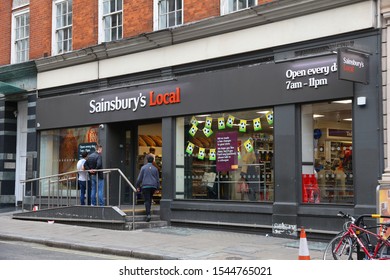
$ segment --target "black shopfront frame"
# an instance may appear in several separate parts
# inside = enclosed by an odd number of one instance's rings
[[[39,130],[100,124],[113,125],[123,122],[137,123],[151,119],[161,119],[163,130],[163,178],[165,186],[161,203],[161,217],[173,223],[194,223],[234,227],[238,226],[264,230],[280,229],[273,234],[284,236],[296,236],[296,229],[302,226],[321,232],[335,231],[338,227],[337,212],[342,208],[356,214],[375,211],[375,188],[383,167],[383,144],[381,128],[381,103],[379,67],[380,63],[378,35],[375,31],[364,36],[360,34],[342,38],[334,38],[327,41],[310,43],[310,47],[317,45],[334,45],[338,42],[351,42],[373,54],[369,61],[370,82],[366,85],[338,79],[337,71],[333,68],[337,60],[337,55],[331,53],[305,58],[294,58],[290,60],[204,72],[192,75],[176,76],[172,79],[153,84],[96,91],[89,94],[74,93],[61,96],[37,98],[37,122]],[[176,117],[193,114],[244,110],[259,107],[272,107],[274,111],[274,139],[275,201],[271,203],[255,203],[228,201],[199,201],[175,199],[175,150],[175,137]],[[353,98],[354,163],[355,201],[354,205],[302,205],[300,201],[301,171],[300,106],[303,104],[345,98]],[[136,98],[140,98],[137,108],[110,110],[92,113],[91,101],[99,102],[110,101],[116,104],[118,100],[132,99],[134,105]],[[283,49],[278,49],[279,55],[283,53],[290,54],[292,50],[297,50],[308,46],[298,45]],[[367,106],[357,106],[355,100],[361,96],[367,97]],[[174,102],[175,98],[169,99],[170,93],[176,92],[180,88],[180,102]],[[149,106],[153,103],[151,91],[154,99],[160,93],[162,105]],[[107,132],[102,139],[109,142],[110,136]],[[106,162],[116,160],[107,156]],[[143,99],[145,106],[140,106]]]

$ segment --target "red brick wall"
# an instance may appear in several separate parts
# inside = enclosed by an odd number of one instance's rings
[[[11,43],[11,33],[12,11],[12,0],[1,0],[0,3],[0,32],[1,36],[0,43],[0,65],[6,65],[10,63]]]
[[[188,23],[193,22],[212,17],[219,16],[220,14],[220,0],[198,1],[200,0],[184,0],[184,23]]]
[[[52,17],[52,0],[35,0],[30,2],[30,60],[36,59],[51,55],[51,39]]]
[[[143,33],[152,32],[153,30],[153,0],[146,1],[132,0],[123,0],[123,37],[126,38],[132,37]]]
[[[258,0],[258,5],[259,5],[271,2],[276,1],[274,0]]]
[[[98,0],[73,0],[73,50],[77,50],[98,44]]]
[[[47,55],[51,57],[52,17],[52,0],[32,0],[30,3],[30,60],[41,58]],[[98,44],[98,0],[73,0],[73,50],[77,50]],[[153,31],[153,0],[144,1],[134,0],[123,0],[123,37],[126,38]],[[1,36],[0,45],[0,65],[10,64],[12,8],[12,0],[0,0],[0,32]],[[210,0],[206,1],[192,0],[184,0],[184,23],[189,23],[220,15],[220,0]],[[258,0],[258,4],[261,5],[276,0]]]
[[[274,2],[276,0],[258,0],[257,3],[257,5],[260,5],[265,4],[270,2]]]

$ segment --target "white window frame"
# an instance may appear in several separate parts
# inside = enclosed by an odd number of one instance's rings
[[[229,8],[229,3],[235,0],[221,0],[220,8],[221,10],[221,15],[223,15],[235,12],[249,8],[251,7],[241,8],[243,9],[238,9],[230,11]],[[255,0],[255,6],[258,5],[258,0]],[[246,1],[246,5],[248,5],[248,0],[243,0]],[[238,3],[239,0],[237,0]]]
[[[28,41],[28,47],[27,56],[26,60],[20,61],[18,61],[18,57],[16,45],[15,43],[16,39],[16,29],[15,31],[16,25],[16,18],[23,15],[31,13],[30,12],[29,7],[25,9],[17,11],[12,14],[12,23],[11,42],[11,64],[20,63],[24,62],[29,61],[29,55],[30,45],[29,47],[30,41],[30,27],[29,30],[28,35],[25,39],[29,40]]]
[[[160,28],[159,23],[160,14],[159,13],[159,5],[162,0],[154,0],[153,7],[153,27],[154,31],[160,30],[177,26],[183,25],[184,21],[184,2],[185,1],[181,0],[182,4],[181,15],[182,23],[177,25],[164,27]]]
[[[113,41],[110,35],[110,40],[106,40],[105,37],[104,15],[103,12],[103,1],[105,0],[99,0],[98,11],[98,15],[99,19],[98,24],[99,34],[98,39],[98,43],[107,42]],[[120,40],[123,39],[123,27],[124,11],[123,0],[121,0],[122,2],[122,10],[118,11],[115,12],[115,14],[121,13],[122,17],[122,31],[119,38],[116,40]]]
[[[56,21],[57,15],[56,10],[57,12],[57,5],[62,3],[64,2],[68,2],[68,0],[53,0],[52,11],[52,55],[55,55],[64,53],[69,52],[73,50],[73,38],[70,39],[70,49],[66,50],[60,51],[58,47],[57,30],[57,25]],[[63,26],[59,29],[70,29],[73,37],[73,6],[72,9],[72,21],[71,25]]]

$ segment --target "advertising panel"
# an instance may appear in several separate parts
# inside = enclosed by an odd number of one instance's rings
[[[339,79],[362,83],[367,85],[369,82],[369,61],[368,54],[363,53],[356,50],[351,49],[347,48],[341,48],[338,52],[338,69],[339,69],[338,73]]]

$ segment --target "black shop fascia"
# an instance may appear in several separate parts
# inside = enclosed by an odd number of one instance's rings
[[[258,107],[307,102],[314,102],[333,99],[349,98],[353,97],[353,82],[340,80],[337,74],[337,55],[328,55],[283,63],[271,63],[223,70],[186,76],[181,76],[171,80],[141,87],[123,87],[85,94],[75,94],[63,95],[52,98],[38,98],[37,105],[37,129],[41,130],[65,127],[74,127],[93,124],[170,117],[211,112],[249,109]]]

